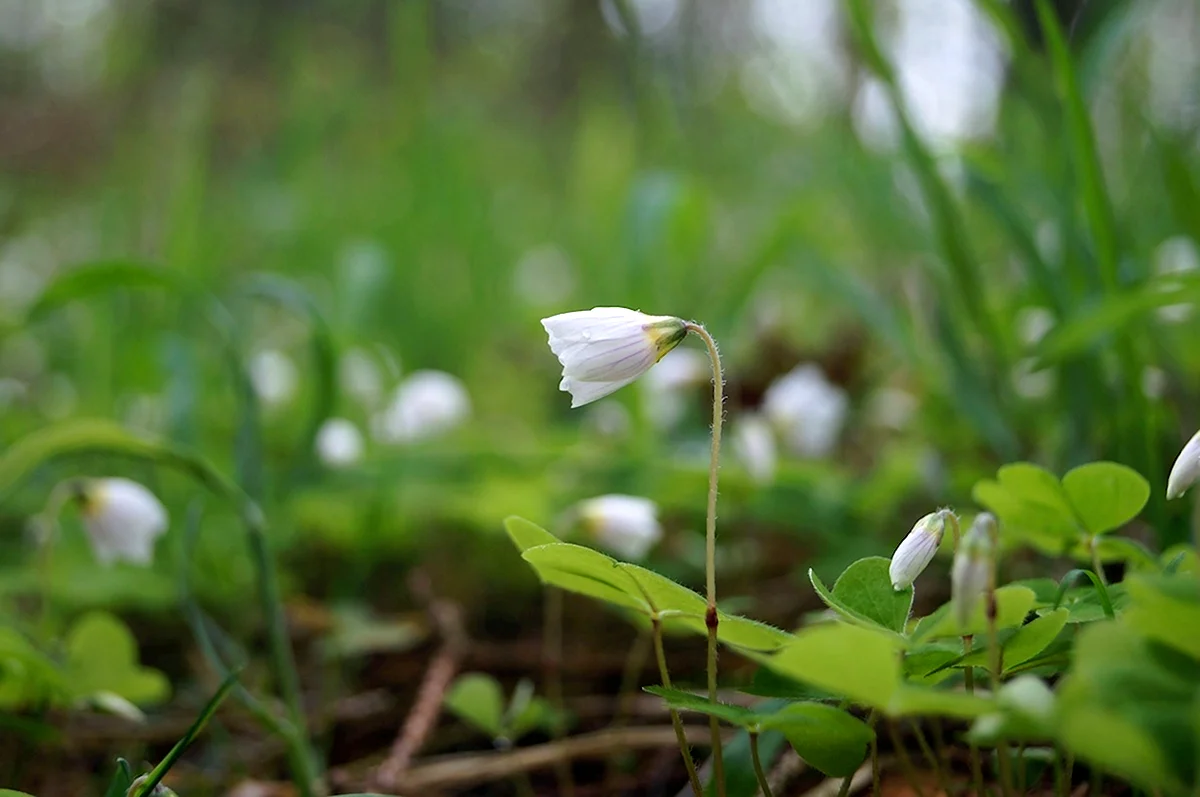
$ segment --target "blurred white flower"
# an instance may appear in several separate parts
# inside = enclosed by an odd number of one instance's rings
[[[978,515],[962,540],[954,558],[951,573],[951,592],[956,618],[960,628],[967,626],[979,601],[992,587],[992,581],[997,529],[995,517],[987,512]]]
[[[315,445],[318,456],[325,465],[332,467],[340,467],[350,465],[360,460],[364,450],[364,440],[361,432],[353,422],[344,418],[328,418],[318,431],[315,441]]]
[[[610,494],[582,501],[576,507],[583,529],[597,544],[624,559],[641,561],[662,537],[663,532],[657,517],[657,507],[654,502],[646,498],[626,495]]]
[[[1162,397],[1166,391],[1168,380],[1166,372],[1159,368],[1151,366],[1148,366],[1143,369],[1141,382],[1142,392],[1148,398],[1153,399],[1157,399]]]
[[[829,454],[835,447],[848,411],[848,397],[842,389],[828,381],[820,368],[813,364],[802,364],[778,379],[768,387],[763,399],[763,412],[780,433],[790,450],[799,456],[817,458]]]
[[[1035,369],[1037,362],[1035,358],[1026,358],[1019,361],[1014,365],[1012,373],[1012,382],[1017,395],[1027,399],[1038,399],[1048,397],[1053,391],[1056,383],[1055,372],[1049,368]]]
[[[657,366],[649,370],[641,382],[642,396],[646,414],[652,423],[661,428],[671,428],[681,420],[686,410],[687,393],[690,389],[711,379],[711,366],[708,357],[697,349],[673,349],[661,358]]]
[[[378,406],[383,394],[383,379],[380,369],[375,360],[368,352],[360,348],[350,348],[343,353],[339,361],[339,384],[342,391],[359,402],[365,407],[372,409]]]
[[[119,477],[88,480],[82,485],[79,495],[83,522],[97,559],[106,566],[119,559],[142,565],[148,565],[152,562],[155,540],[166,531],[168,519],[166,510],[159,500],[144,486],[131,480]]]
[[[732,430],[731,441],[734,453],[753,480],[762,485],[774,481],[777,463],[777,451],[774,433],[769,422],[758,413],[749,413],[737,419]]]
[[[582,406],[612,393],[639,378],[683,340],[687,333],[686,323],[678,318],[667,316],[652,316],[624,308],[598,307],[590,310],[565,313],[542,319],[542,324],[548,334],[550,348],[563,365],[563,376],[559,388],[572,395],[572,408]]]
[[[1173,466],[1168,479],[1167,498],[1169,500],[1182,496],[1200,477],[1200,432],[1197,432],[1182,449]]]
[[[1181,235],[1166,239],[1156,248],[1153,257],[1155,271],[1160,277],[1159,284],[1164,288],[1173,288],[1177,283],[1168,276],[1186,274],[1200,269],[1200,254],[1194,241],[1188,236]],[[1160,307],[1157,311],[1158,318],[1168,323],[1177,323],[1187,320],[1192,312],[1192,304],[1188,302]]]
[[[413,373],[399,385],[389,405],[373,419],[373,434],[383,443],[408,443],[431,438],[457,427],[469,417],[471,412],[470,397],[462,381],[449,373],[433,370],[421,370]]]
[[[251,357],[249,364],[249,376],[255,392],[263,403],[268,406],[275,406],[285,403],[295,394],[298,381],[298,371],[292,359],[284,353],[276,349],[265,349],[257,352]]]
[[[943,538],[946,520],[951,511],[944,509],[926,515],[919,520],[897,548],[892,556],[889,568],[889,575],[894,589],[898,591],[908,589],[933,559]]]
[[[868,414],[872,422],[878,426],[899,431],[907,427],[916,411],[918,406],[916,397],[907,391],[898,388],[884,387],[875,392],[870,402]]]
[[[513,290],[518,299],[534,307],[544,307],[560,305],[568,299],[575,289],[576,279],[571,261],[563,250],[552,244],[544,244],[530,249],[521,255],[514,269],[513,278]]]
[[[585,425],[601,437],[612,438],[622,437],[627,434],[632,425],[629,412],[621,403],[613,399],[606,399],[591,405],[585,419]]]
[[[1028,347],[1032,347],[1041,341],[1055,326],[1055,316],[1048,308],[1037,306],[1022,307],[1016,318],[1016,325],[1018,337],[1022,344]]]

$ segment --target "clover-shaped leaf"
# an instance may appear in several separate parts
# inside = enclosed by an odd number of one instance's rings
[[[84,615],[67,631],[66,642],[68,681],[73,696],[79,699],[88,699],[97,694],[112,693],[136,705],[161,703],[169,696],[170,688],[166,675],[156,669],[140,666],[136,642],[132,633],[120,619],[106,612],[95,611]]]

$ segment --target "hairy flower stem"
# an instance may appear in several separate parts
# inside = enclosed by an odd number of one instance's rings
[[[762,797],[773,797],[768,780],[763,769],[760,758],[758,740],[758,734],[751,732],[749,736],[750,749],[753,767],[758,781]]]
[[[972,741],[969,746],[970,761],[975,794],[984,795],[982,767],[980,752],[977,746]],[[969,666],[964,669],[964,684],[967,694],[974,694],[975,687],[974,680],[974,668]],[[969,635],[963,635],[964,657],[971,653],[973,644],[973,637]]]
[[[679,713],[673,709],[669,709],[669,714],[680,748],[691,787],[696,797],[703,797],[704,791],[699,778]],[[663,687],[671,689],[671,682],[664,652],[661,621],[656,614],[652,619],[652,630],[655,653],[659,669],[660,677]]]
[[[716,342],[704,327],[690,321],[686,326],[687,331],[696,334],[705,344],[711,361],[713,376],[713,389],[711,447],[708,496],[706,518],[706,624],[708,632],[707,664],[708,698],[715,703],[717,699],[717,648],[719,620],[716,601],[715,553],[716,511],[721,434],[724,414],[724,383],[722,367]],[[719,719],[710,716],[710,726],[712,741],[713,777],[718,797],[725,797],[726,791]]]

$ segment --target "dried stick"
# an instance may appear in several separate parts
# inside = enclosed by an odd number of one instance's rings
[[[444,695],[458,671],[467,643],[459,608],[451,602],[435,598],[427,576],[417,571],[410,579],[410,591],[426,604],[427,610],[442,639],[442,645],[430,662],[413,704],[387,758],[380,764],[374,778],[375,787],[386,790],[394,790],[435,725],[440,715]]]

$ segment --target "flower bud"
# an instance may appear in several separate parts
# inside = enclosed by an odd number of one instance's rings
[[[654,502],[647,498],[614,494],[597,497],[581,502],[577,508],[578,516],[585,531],[602,547],[625,559],[636,561],[643,559],[662,536],[662,529],[657,518],[658,509]]]
[[[889,574],[894,590],[899,591],[909,588],[933,559],[943,538],[947,517],[953,514],[949,509],[943,509],[921,518],[895,550],[889,568]]]
[[[1200,477],[1200,432],[1197,432],[1183,448],[1173,466],[1168,479],[1167,498],[1169,500],[1182,496]]]
[[[992,583],[997,527],[995,517],[989,513],[980,513],[962,541],[955,556],[951,573],[952,598],[955,609],[955,616],[960,628],[968,624],[981,596],[986,594],[993,587]]]
[[[541,323],[548,334],[550,347],[563,366],[563,375],[559,388],[572,395],[572,407],[582,406],[612,393],[637,379],[680,343],[687,335],[687,324],[681,319],[669,316],[653,316],[625,308],[598,307],[590,310],[565,313],[542,319]]]

